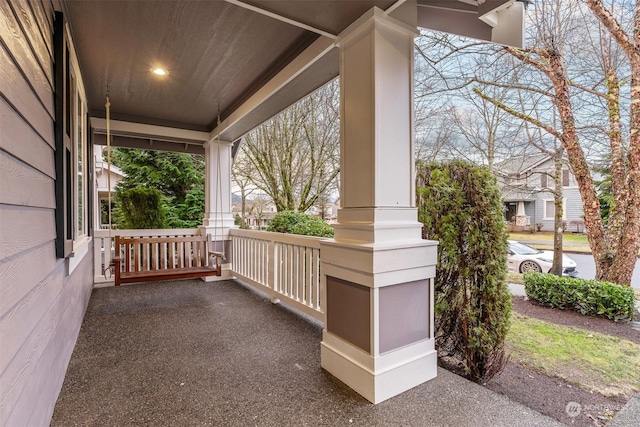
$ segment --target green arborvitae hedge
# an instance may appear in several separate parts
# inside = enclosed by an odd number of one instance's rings
[[[470,379],[479,382],[490,378],[501,370],[505,362],[504,341],[510,325],[511,296],[505,281],[506,271],[507,236],[503,218],[503,206],[501,194],[495,178],[487,168],[472,165],[464,162],[456,161],[448,163],[417,163],[417,203],[420,220],[423,224],[423,237],[439,241],[435,283],[435,336],[440,362]]]
[[[321,218],[303,213],[291,211],[283,211],[277,213],[268,225],[267,231],[293,234],[310,236],[325,237],[333,237],[334,233],[333,227],[322,220]]]
[[[524,274],[524,283],[527,296],[532,300],[544,305],[555,308],[576,310],[585,315],[605,317],[615,321],[625,318],[633,319],[635,308],[635,295],[631,287],[611,283],[592,280],[563,277],[541,273],[529,272]]]
[[[166,222],[165,211],[163,205],[163,196],[161,192],[155,188],[141,187],[137,187],[126,190],[118,190],[116,193],[116,210],[115,215],[117,224],[120,229],[162,229],[167,227]]]

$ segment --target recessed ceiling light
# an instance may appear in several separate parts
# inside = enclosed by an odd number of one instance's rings
[[[168,73],[165,69],[161,68],[157,67],[159,68],[154,68],[150,71],[156,75],[161,76],[166,76]]]

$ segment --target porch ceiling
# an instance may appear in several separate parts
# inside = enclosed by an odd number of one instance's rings
[[[204,131],[210,131],[216,125],[218,109],[223,120],[227,117],[271,78],[320,36],[314,32],[249,9],[238,4],[224,1],[70,1],[64,3],[85,83],[90,110],[94,117],[104,117],[105,92],[109,90],[113,119]],[[246,3],[336,35],[373,6],[388,8],[394,0],[358,0],[354,1],[251,1]],[[321,76],[307,75],[308,84],[292,90],[290,103],[336,76],[338,71],[337,54],[330,67],[320,66]],[[169,75],[159,79],[149,71],[158,66],[168,69]]]
[[[152,1],[148,0],[126,1],[100,0],[85,1],[61,0],[73,38],[87,94],[89,109],[93,117],[104,118],[105,95],[108,89],[111,102],[111,116],[114,120],[198,131],[232,141],[338,75],[339,65],[337,50],[334,46],[335,36],[374,6],[387,11],[417,0],[300,0]],[[417,25],[429,28],[443,12],[448,17],[459,12],[475,14],[476,21],[487,5],[510,3],[514,0],[450,0],[444,1],[418,0]],[[136,145],[131,138],[158,140],[153,134],[118,133],[116,128],[117,145]],[[203,140],[190,141],[190,136],[169,138],[165,135],[160,141],[171,142],[202,144]],[[163,67],[170,73],[161,79],[151,73],[153,67]],[[224,125],[215,131],[218,112]],[[455,19],[450,32],[455,32],[459,23]],[[280,79],[277,85],[272,82],[277,75]]]

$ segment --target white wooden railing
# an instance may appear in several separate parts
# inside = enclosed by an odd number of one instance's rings
[[[111,230],[111,241],[109,244],[109,230],[94,230],[94,284],[113,282],[112,272],[109,268],[113,255],[114,241],[116,235],[128,237],[177,237],[199,235],[199,229],[160,229],[138,230]]]
[[[273,300],[278,300],[323,322],[325,318],[322,296],[320,266],[320,243],[322,238],[259,231],[232,229],[230,233],[232,242],[232,271],[237,278],[269,294]]]
[[[278,300],[323,322],[325,318],[322,296],[320,265],[320,243],[323,239],[319,238],[261,231],[231,229],[230,234],[232,245],[231,271],[233,276],[269,294],[274,301]],[[112,239],[109,244],[109,230],[94,230],[94,284],[101,284],[115,281],[109,268],[113,255],[113,247],[115,235],[131,237],[173,237],[199,235],[199,229],[156,229],[152,230],[111,230]]]

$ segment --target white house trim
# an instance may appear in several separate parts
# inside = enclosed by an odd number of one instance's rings
[[[543,201],[543,219],[546,220],[554,220],[554,214],[549,215],[547,211],[547,203],[550,202],[554,203],[554,199],[542,199]],[[566,198],[563,198],[563,219],[566,220]]]

